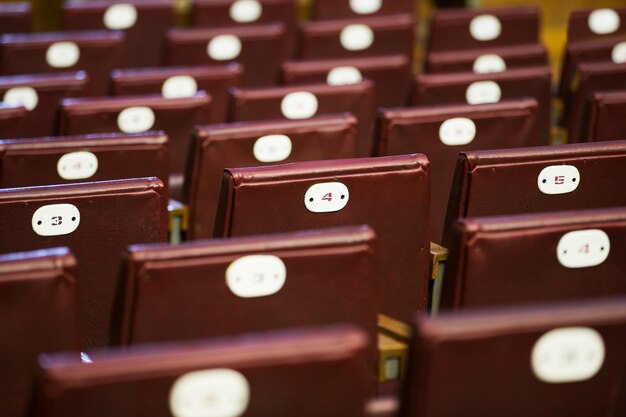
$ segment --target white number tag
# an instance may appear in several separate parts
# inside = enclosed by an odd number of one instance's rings
[[[195,96],[198,90],[198,86],[196,81],[193,77],[186,75],[179,75],[177,76],[172,76],[165,81],[162,87],[162,95],[166,98],[183,98]]]
[[[284,285],[286,280],[286,269],[285,265],[281,259],[275,256],[269,255],[253,255],[240,258],[234,261],[228,268],[226,272],[226,281],[229,288],[235,295],[244,298],[254,298],[272,295],[280,291]]]
[[[468,118],[451,118],[442,123],[439,130],[439,136],[442,143],[448,146],[457,146],[469,144],[474,140],[476,133],[476,127],[474,122]]]
[[[292,150],[292,143],[290,138],[285,135],[269,135],[258,138],[253,149],[254,156],[259,162],[268,163],[283,161],[288,158]]]
[[[239,23],[247,23],[257,21],[261,17],[262,13],[262,6],[260,2],[256,0],[235,0],[232,4],[229,10],[229,14],[232,20]]]
[[[154,126],[155,120],[155,113],[148,107],[130,107],[123,110],[118,116],[117,122],[120,130],[125,133],[142,133],[148,131]]]
[[[493,81],[478,81],[469,85],[466,91],[466,100],[468,104],[477,104],[496,103],[500,101],[501,97],[501,90],[498,84]]]
[[[506,64],[504,60],[498,55],[494,54],[487,54],[479,56],[474,62],[473,65],[473,73],[491,73],[502,72],[506,70]]]
[[[80,223],[80,213],[75,205],[69,204],[54,204],[43,206],[36,210],[32,217],[31,224],[35,233],[40,236],[51,236],[66,235],[75,231],[78,227]]]
[[[318,101],[315,95],[309,92],[301,91],[299,92],[293,92],[286,95],[281,102],[281,113],[288,119],[306,119],[312,117],[317,113],[318,107]]]
[[[604,362],[605,354],[605,345],[602,337],[595,329],[584,327],[571,327],[552,330],[541,336],[534,345],[531,356],[531,366],[536,377],[546,383],[568,383],[588,380],[599,372]]]
[[[613,47],[611,55],[612,59],[613,62],[617,64],[626,63],[626,42],[620,42]]]
[[[137,18],[137,11],[134,5],[130,4],[114,4],[107,9],[103,18],[105,27],[111,30],[122,30],[130,28],[135,25]]]
[[[60,177],[67,180],[86,179],[92,177],[97,172],[98,166],[98,159],[93,153],[85,151],[79,151],[66,154],[59,158],[57,165],[57,171]]]
[[[250,398],[250,386],[244,375],[237,371],[230,369],[214,369],[187,373],[176,380],[170,392],[169,403],[171,412],[174,417],[238,417],[246,411]]]
[[[242,48],[241,40],[235,35],[226,34],[224,35],[219,35],[215,37],[208,43],[207,50],[208,56],[212,59],[218,61],[226,61],[234,59],[240,55]]]
[[[375,35],[373,31],[369,26],[362,24],[353,24],[347,26],[341,31],[340,38],[340,43],[346,50],[353,51],[359,51],[368,49],[373,44]]]
[[[576,190],[580,182],[580,175],[579,171],[575,166],[569,165],[555,165],[544,168],[540,173],[537,180],[538,187],[541,192],[545,194],[552,195],[563,194],[572,192]]]
[[[502,30],[502,26],[500,20],[496,16],[490,15],[480,15],[473,18],[469,27],[471,36],[476,40],[481,41],[486,41],[493,40],[499,37]]]
[[[78,61],[80,57],[80,50],[77,44],[73,42],[56,42],[49,46],[46,53],[46,60],[49,66],[56,68],[68,68],[74,66]]]
[[[382,0],[350,0],[349,4],[351,9],[354,13],[363,15],[376,13],[382,6]]]
[[[37,106],[39,101],[38,93],[35,89],[31,87],[26,86],[24,87],[13,87],[6,91],[2,101],[9,104],[20,105],[27,109],[26,110],[30,111],[34,110]]]
[[[327,78],[327,84],[332,85],[346,85],[357,84],[361,82],[363,78],[361,72],[356,67],[348,66],[341,66],[333,69],[328,73]]]
[[[590,13],[588,20],[588,26],[592,32],[599,35],[610,34],[616,32],[619,28],[621,19],[616,11],[612,9],[603,8],[601,9],[597,9]]]
[[[593,267],[602,264],[608,257],[610,250],[610,241],[608,235],[603,231],[599,229],[589,229],[570,232],[562,236],[557,246],[557,257],[561,265],[567,268],[580,268]]]
[[[310,187],[305,194],[304,201],[306,208],[313,213],[326,213],[339,211],[346,207],[350,197],[348,188],[343,183],[337,182],[328,182],[316,184]]]

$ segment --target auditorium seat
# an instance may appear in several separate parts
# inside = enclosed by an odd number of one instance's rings
[[[424,74],[416,76],[412,104],[420,106],[426,105],[464,103],[473,104],[496,103],[503,99],[516,99],[524,97],[532,97],[536,99],[539,105],[538,113],[540,130],[539,135],[542,144],[548,145],[550,140],[551,124],[551,103],[552,99],[551,86],[551,73],[549,67],[533,67],[508,70],[504,72],[479,74],[467,73],[437,74]]]
[[[561,99],[565,101],[566,107],[571,96],[571,90],[575,88],[578,81],[576,78],[579,64],[585,63],[602,62],[612,62],[616,64],[626,63],[626,34],[618,38],[613,38],[587,41],[568,44],[566,48],[558,94]]]
[[[7,188],[109,180],[153,176],[160,178],[166,190],[169,176],[169,138],[162,132],[150,132],[143,134],[97,134],[91,135],[8,140],[0,141],[0,188]]]
[[[222,123],[227,121],[229,90],[234,87],[241,87],[244,70],[242,66],[235,63],[224,65],[216,65],[130,69],[114,70],[112,74],[112,91],[115,96],[160,94],[166,98],[194,97],[198,91],[204,91],[212,97],[211,123]]]
[[[472,72],[477,73],[500,72],[510,69],[529,67],[544,66],[548,65],[548,53],[545,46],[539,43],[518,45],[480,48],[462,50],[432,52],[428,54],[425,64],[425,72],[430,73]]]
[[[554,211],[626,206],[626,195],[623,191],[623,168],[626,163],[626,141],[612,141],[589,144],[575,144],[541,147],[462,152],[458,160],[450,195],[444,230],[444,246],[448,246],[446,230],[457,218],[523,214]]]
[[[585,128],[582,131],[584,141],[591,142],[617,140],[621,140],[626,138],[626,120],[624,116],[626,113],[626,90],[616,90],[618,91],[598,92],[592,94],[589,105],[590,107],[589,116],[584,124]]]
[[[373,129],[375,118],[375,94],[373,82],[365,80],[359,84],[330,86],[326,84],[313,84],[301,86],[286,86],[252,89],[235,89],[231,91],[231,103],[230,118],[231,122],[271,120],[286,118],[292,120],[307,119],[317,115],[351,112],[357,119],[359,139],[358,150],[358,156],[371,156],[373,151]]]
[[[170,181],[170,191],[172,198],[180,199],[190,135],[195,125],[209,123],[212,99],[201,91],[192,97],[167,99],[159,95],[112,97],[62,100],[61,106],[60,135],[76,135],[119,132],[128,133],[142,133],[152,130],[163,130],[170,139],[171,172]]]
[[[22,129],[16,132],[11,138],[20,138],[56,135],[58,127],[59,101],[65,98],[76,97],[82,97],[88,93],[89,79],[85,72],[80,71],[75,73],[42,74],[26,75],[0,76],[0,97],[6,103],[24,106],[27,111]]]
[[[174,6],[172,0],[125,0],[121,2],[113,0],[103,0],[87,2],[80,0],[66,0],[63,5],[62,24],[63,29],[69,31],[102,30],[120,31],[124,34],[126,42],[126,50],[125,63],[131,67],[145,67],[161,65],[164,45],[164,34],[169,28],[174,26]]]
[[[24,417],[31,410],[34,398],[32,390],[36,378],[37,358],[40,353],[80,349],[80,339],[78,320],[76,269],[76,260],[67,248],[50,248],[52,249],[0,255],[0,337],[2,341],[0,348],[0,401],[2,405],[2,415],[8,417]]]
[[[0,223],[0,253],[16,252],[55,247],[62,245],[70,248],[78,261],[77,273],[81,318],[84,342],[87,347],[102,347],[108,345],[113,298],[121,253],[129,244],[165,242],[167,235],[166,203],[163,185],[157,178],[134,179],[48,186],[0,189],[0,218],[12,220]]]
[[[345,113],[344,115],[324,115],[302,120],[281,120],[198,126],[192,136],[186,174],[183,200],[189,207],[189,228],[187,237],[191,239],[212,238],[223,170],[227,168],[259,166],[310,160],[355,158],[358,153],[357,119]]]
[[[347,58],[402,54],[410,58],[412,63],[415,44],[415,18],[410,14],[403,15],[366,17],[349,19],[304,22],[300,24],[298,56],[299,59]]]
[[[285,59],[287,51],[285,26],[279,23],[261,25],[247,26],[238,26],[223,28],[173,29],[167,32],[167,43],[165,63],[169,66],[199,65],[237,62],[244,67],[243,85],[249,87],[269,86],[278,82],[281,62]]]
[[[520,6],[518,7],[484,8],[476,9],[443,9],[433,11],[431,16],[428,43],[428,52],[436,52],[502,46],[509,46],[538,43],[539,39],[539,9],[534,6]]]
[[[25,130],[26,122],[28,115],[28,111],[22,104],[13,104],[0,101],[0,139],[5,139],[19,136]]]
[[[351,327],[333,327],[244,335],[211,340],[117,349],[90,354],[90,363],[82,363],[77,354],[46,355],[40,359],[41,374],[37,417],[84,417],[86,412],[92,415],[114,415],[118,417],[144,417],[165,416],[184,417],[205,415],[232,416],[318,417],[323,416],[362,417],[366,398],[363,361],[368,345],[366,334]]]
[[[120,278],[119,309],[119,328],[114,328],[112,337],[123,345],[217,337],[298,327],[351,323],[366,331],[369,345],[365,367],[370,371],[367,380],[373,393],[376,379],[376,348],[378,307],[375,240],[375,234],[367,225],[341,228],[185,243],[178,245],[135,245],[128,249]]]
[[[314,20],[328,20],[346,18],[357,18],[370,16],[395,15],[406,13],[411,14],[415,13],[415,2],[411,0],[377,0],[371,1],[365,0],[315,0],[311,2],[311,18]]]
[[[577,82],[570,92],[570,98],[567,106],[566,121],[569,142],[574,143],[583,141],[585,135],[584,126],[589,117],[590,103],[589,99],[593,93],[602,91],[617,90],[623,90],[626,86],[626,62],[622,64],[615,64],[611,62],[597,62],[595,63],[582,63],[578,65]]]
[[[348,225],[368,224],[373,228],[378,238],[379,265],[377,269],[379,275],[378,288],[381,305],[379,312],[399,320],[409,320],[415,311],[426,311],[428,295],[430,238],[429,221],[430,183],[430,167],[425,155],[414,154],[392,157],[303,162],[266,167],[227,169],[224,174],[215,228],[215,236],[231,237],[283,232]]]
[[[298,2],[294,0],[248,0],[244,1],[238,0],[195,0],[191,5],[189,17],[191,27],[197,27],[214,28],[265,24],[278,22],[284,24],[286,40],[288,46],[287,55],[291,56],[293,54]]]
[[[450,227],[450,255],[446,267],[440,309],[463,309],[479,307],[545,303],[563,300],[580,300],[588,298],[621,295],[626,296],[626,282],[623,278],[624,261],[620,254],[626,253],[626,207],[600,209],[486,217],[470,217],[461,219]]]
[[[32,31],[32,12],[30,3],[26,1],[13,1],[6,3],[0,3],[0,34],[11,33],[28,33]]]
[[[568,18],[567,35],[567,40],[568,44],[576,42],[593,40],[606,39],[617,36],[626,35],[626,8],[622,7],[616,8],[587,8],[576,10],[571,12]]]
[[[444,314],[432,319],[421,317],[414,321],[415,338],[411,346],[412,359],[404,392],[402,417],[444,417],[497,415],[514,417],[531,416],[537,417],[560,416],[576,417],[603,416],[617,417],[623,415],[625,390],[623,385],[626,366],[624,351],[626,344],[626,298],[611,298],[571,304],[553,304],[521,308],[483,309],[461,314]]]
[[[462,150],[478,150],[522,147],[539,145],[538,105],[535,99],[526,98],[517,100],[506,100],[492,104],[464,105],[441,105],[406,108],[384,109],[379,112],[377,140],[378,155],[400,155],[419,151],[427,156],[431,164],[432,195],[430,224],[433,242],[441,243],[446,209],[458,154]]]
[[[626,38],[626,25],[623,21],[626,17],[626,8],[618,8],[612,9],[606,8],[573,10],[568,17],[567,36],[567,43],[562,62],[562,68],[558,94],[567,106],[570,93],[569,91],[571,84],[575,82],[577,64],[584,62],[612,61],[616,63],[626,62],[626,47],[620,45]]]
[[[366,58],[331,59],[298,61],[285,61],[282,66],[282,83],[289,85],[323,83],[331,85],[359,84],[363,79],[369,79],[375,83],[376,107],[393,107],[406,106],[408,103],[412,77],[411,59],[407,56],[401,55],[388,55]]]
[[[83,32],[64,32],[21,34],[11,34],[0,36],[0,75],[18,75],[57,72],[63,72],[84,70],[88,74],[89,86],[88,92],[95,96],[107,94],[109,90],[110,72],[115,68],[122,68],[126,66],[124,53],[125,43],[123,33],[104,31],[87,31]]]

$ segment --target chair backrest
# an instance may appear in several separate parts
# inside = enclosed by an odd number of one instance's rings
[[[576,85],[575,79],[578,67],[580,63],[601,62],[613,62],[617,64],[626,62],[626,34],[616,38],[612,37],[607,39],[592,40],[583,42],[578,42],[567,45],[563,62],[558,94],[564,101],[564,105],[567,106],[571,93],[572,85]]]
[[[625,90],[614,91],[593,93],[591,98],[590,105],[589,117],[582,133],[584,134],[583,139],[588,142],[619,140],[626,138],[626,121],[623,116],[626,109],[626,91]]]
[[[569,93],[571,94],[567,108],[567,115],[566,123],[568,131],[568,140],[572,143],[580,142],[584,140],[585,133],[584,128],[589,116],[590,104],[591,95],[596,92],[614,90],[622,90],[626,88],[626,62],[621,64],[615,64],[611,62],[595,62],[591,63],[582,63],[578,65],[578,82]]]
[[[193,415],[303,417],[335,416],[363,417],[366,391],[363,360],[368,344],[366,335],[352,327],[329,328],[258,334],[214,340],[190,342],[148,347],[133,347],[89,354],[92,363],[82,363],[76,354],[47,355],[40,360],[42,377],[40,381],[38,417],[80,417],[86,414],[113,414],[119,417],[149,417],[170,415],[184,417]]]
[[[287,45],[285,26],[279,23],[249,26],[237,26],[225,28],[173,29],[167,33],[167,46],[165,62],[168,66],[215,64],[235,61],[244,66],[245,70],[243,81],[243,85],[249,87],[274,85],[279,79],[280,65],[286,56]]]
[[[222,178],[224,169],[229,168],[271,165],[282,163],[313,160],[354,158],[358,155],[358,144],[357,121],[352,115],[325,115],[303,120],[287,120],[238,123],[197,127],[192,136],[186,174],[183,201],[189,206],[189,225],[187,237],[191,239],[208,238],[212,237]]]
[[[230,169],[225,171],[216,222],[215,236],[231,237],[349,225],[369,224],[378,236],[379,263],[378,267],[379,281],[380,312],[399,320],[408,320],[415,311],[425,311],[428,297],[430,237],[429,219],[430,187],[429,163],[425,156],[416,154],[391,157],[305,162],[265,167]]]
[[[285,26],[285,33],[288,50],[288,56],[291,56],[295,45],[295,38],[296,22],[298,11],[298,4],[296,0],[256,0],[248,2],[232,1],[197,0],[192,3],[190,13],[190,27],[214,28],[223,27],[246,26],[279,22]]]
[[[326,84],[312,84],[304,86],[286,86],[255,89],[234,89],[231,93],[231,101],[230,120],[234,122],[285,119],[296,120],[307,119],[317,115],[351,112],[357,119],[359,137],[358,156],[366,157],[372,155],[373,149],[373,129],[375,118],[375,94],[373,82],[365,80],[359,84],[330,86]]]
[[[626,34],[626,8],[623,7],[619,8],[593,8],[576,10],[570,13],[568,21],[567,36],[567,40],[568,44],[581,41],[604,39]]]
[[[617,298],[572,304],[557,304],[516,309],[494,309],[443,315],[433,319],[419,318],[415,324],[415,336],[411,346],[412,359],[404,392],[401,416],[406,417],[449,417],[463,415],[549,416],[562,415],[581,417],[596,415],[618,417],[624,413],[624,377],[626,369],[624,350],[626,343],[626,298]]]
[[[174,4],[169,0],[126,0],[122,3],[111,0],[86,3],[80,0],[70,0],[63,3],[62,16],[62,26],[64,30],[72,31],[79,30],[102,30],[123,31],[126,41],[126,50],[125,63],[131,67],[145,67],[161,65],[164,46],[164,35],[166,30],[175,25]]]
[[[372,390],[377,379],[377,322],[378,308],[375,241],[375,234],[367,225],[342,228],[187,243],[179,245],[142,245],[129,247],[121,280],[119,328],[113,328],[114,336],[123,345],[217,337],[290,328],[352,323],[366,331],[369,341],[368,357],[363,365],[369,370],[367,379]]]
[[[363,1],[357,0],[341,1],[327,0],[314,0],[311,6],[311,18],[314,20],[326,20],[348,18],[360,18],[374,15],[379,16],[384,15],[413,14],[415,9],[414,2],[410,0]]]
[[[626,140],[588,144],[573,144],[544,147],[462,152],[459,157],[451,190],[444,231],[444,246],[446,242],[448,227],[459,218],[521,214],[554,211],[626,206],[626,196],[622,187],[623,167],[626,162]]]
[[[367,78],[375,83],[376,107],[400,107],[408,104],[412,80],[411,58],[403,55],[387,55],[378,57],[364,58],[330,59],[301,61],[289,61],[282,64],[282,81],[287,85],[325,83],[332,85],[356,84]]]
[[[244,71],[243,67],[235,63],[224,65],[151,68],[113,70],[112,77],[112,91],[115,96],[160,94],[166,98],[173,98],[194,97],[198,91],[204,91],[212,97],[211,123],[223,123],[227,121],[228,111],[229,90],[234,87],[240,87]]]
[[[0,139],[5,139],[13,137],[17,137],[25,130],[26,122],[28,115],[28,111],[22,104],[11,104],[4,102],[0,102]]]
[[[9,188],[82,182],[86,182],[154,176],[162,180],[167,191],[169,172],[169,138],[162,132],[151,132],[144,134],[101,134],[82,136],[58,137],[6,140],[0,141],[0,188]]]
[[[0,223],[0,253],[14,252],[61,246],[66,246],[71,249],[79,263],[77,271],[80,307],[85,344],[90,347],[108,345],[114,293],[116,285],[120,256],[129,244],[165,242],[167,237],[166,201],[163,184],[156,178],[134,179],[48,186],[0,189],[0,218],[12,220]]]
[[[430,21],[430,34],[428,42],[428,52],[472,49],[499,46],[508,46],[539,43],[539,9],[535,6],[521,6],[519,7],[485,8],[475,9],[447,9],[437,10],[432,13]]]
[[[500,72],[510,69],[548,65],[548,54],[545,46],[540,43],[506,46],[484,47],[474,49],[434,52],[427,54],[425,65],[425,72],[430,73],[472,72],[477,73]]]
[[[33,402],[32,391],[35,382],[37,357],[40,353],[72,350],[80,348],[76,272],[76,260],[67,248],[55,248],[51,249],[0,255],[0,337],[3,341],[0,345],[0,398],[4,415],[8,417],[19,417],[27,415]]]
[[[19,132],[9,138],[21,138],[43,136],[51,136],[56,134],[58,126],[59,103],[63,98],[81,97],[87,94],[89,81],[85,72],[80,71],[75,73],[24,75],[4,76],[0,77],[0,98],[3,102],[18,105],[22,105],[28,110],[23,127]],[[3,136],[7,135],[2,131]]]
[[[0,34],[11,33],[28,33],[32,31],[32,12],[30,2],[26,1],[14,1],[6,3],[0,3]]]
[[[450,259],[447,263],[440,308],[461,309],[476,307],[513,305],[622,295],[626,296],[626,282],[623,278],[623,259],[621,255],[626,251],[626,207],[508,216],[465,218],[454,224],[450,232]]]
[[[346,58],[378,56],[383,55],[401,54],[408,57],[412,60],[414,51],[415,39],[415,18],[411,13],[391,16],[379,16],[337,20],[304,22],[300,24],[298,59]]]
[[[381,156],[390,155],[400,155],[419,151],[427,156],[431,164],[432,197],[431,206],[431,231],[433,241],[440,244],[447,205],[457,159],[460,151],[523,147],[539,145],[538,105],[535,99],[520,99],[518,100],[505,100],[499,103],[474,105],[445,105],[408,108],[384,109],[379,112],[377,154]]]
[[[210,123],[212,98],[202,91],[192,97],[167,99],[159,95],[111,97],[87,99],[64,99],[61,104],[60,135],[76,135],[119,132],[128,133],[142,133],[153,130],[163,130],[170,139],[171,172],[170,181],[170,190],[173,198],[180,200],[190,135],[195,125]]]
[[[111,71],[116,68],[123,68],[125,64],[125,42],[123,33],[110,31],[87,31],[83,32],[62,32],[19,34],[8,34],[0,37],[0,75],[14,75],[76,71],[83,70],[87,72],[89,81],[89,91],[91,95],[100,96],[108,94]]]
[[[548,145],[550,140],[552,91],[551,86],[551,73],[549,67],[535,67],[514,69],[503,72],[478,74],[468,73],[440,74],[425,74],[417,76],[415,86],[412,103],[414,105],[452,104],[457,103],[477,104],[496,103],[503,99],[518,99],[524,97],[532,97],[536,99],[539,105],[539,120],[540,130],[539,134],[543,144]]]

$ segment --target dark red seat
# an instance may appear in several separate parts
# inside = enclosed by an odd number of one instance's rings
[[[227,169],[224,175],[215,231],[215,236],[232,237],[350,225],[370,224],[378,238],[380,312],[399,320],[408,320],[417,311],[426,311],[428,297],[430,238],[429,216],[430,196],[430,167],[425,155],[404,155],[391,157],[302,162],[266,167]]]
[[[232,91],[230,118],[231,122],[271,120],[283,119],[298,120],[307,119],[317,115],[350,112],[357,118],[359,139],[358,150],[358,156],[371,156],[373,151],[373,129],[375,118],[375,93],[373,83],[367,80],[360,83],[351,85],[331,86],[324,84],[312,84],[300,86],[287,86],[253,89],[236,89]]]
[[[36,380],[37,356],[42,353],[80,349],[80,335],[78,319],[76,260],[67,247],[0,255],[0,337],[2,341],[0,348],[0,401],[2,405],[2,415],[9,417],[27,416],[34,402],[33,389]],[[8,239],[7,235],[3,233],[3,239]]]
[[[126,67],[124,34],[118,32],[102,31],[86,31],[84,32],[59,32],[24,34],[11,34],[0,36],[0,75],[17,75],[59,72],[78,71],[82,70],[87,72],[89,81],[89,93],[98,97],[109,93],[110,74],[113,69]]]
[[[5,103],[20,104],[24,106],[27,111],[22,129],[7,138],[22,138],[44,136],[52,136],[58,133],[58,119],[60,107],[59,103],[63,98],[81,97],[88,93],[89,80],[85,72],[69,73],[4,76],[0,78],[0,97]],[[4,132],[0,134],[6,136]]]
[[[166,199],[162,182],[155,178],[142,178],[88,183],[5,189],[0,189],[0,217],[11,220],[0,223],[0,253],[4,253],[65,246],[70,248],[78,261],[77,273],[81,319],[85,345],[89,347],[104,347],[109,341],[111,315],[113,310],[113,298],[117,283],[119,263],[122,252],[129,244],[165,242],[167,237]]]
[[[432,191],[431,212],[431,230],[433,242],[441,243],[444,220],[457,159],[460,151],[523,147],[539,145],[538,105],[534,99],[520,99],[518,100],[505,100],[499,103],[472,105],[442,105],[407,108],[387,109],[379,111],[378,136],[378,156],[399,155],[420,151],[427,156],[431,164]]]
[[[62,26],[64,30],[72,31],[95,30],[101,30],[123,31],[126,41],[126,50],[125,63],[130,67],[144,67],[161,65],[164,46],[164,33],[175,24],[174,6],[171,0],[126,0],[122,3],[112,0],[103,0],[88,2],[77,0],[70,0],[63,3],[62,18]]]
[[[575,304],[552,304],[520,309],[506,308],[442,315],[433,319],[419,318],[414,323],[414,340],[411,344],[412,359],[403,398],[403,417],[442,417],[494,415],[546,417],[560,415],[579,417],[597,415],[618,416],[625,411],[623,398],[626,392],[621,385],[626,367],[624,352],[626,341],[626,298],[615,298]],[[455,375],[452,384],[449,375]]]
[[[189,206],[189,227],[187,237],[191,239],[212,238],[213,230],[219,197],[222,175],[225,168],[259,166],[309,160],[336,159],[356,157],[358,153],[358,136],[356,119],[350,115],[325,115],[303,120],[290,120],[247,122],[197,127],[192,136],[186,174],[183,201]]]

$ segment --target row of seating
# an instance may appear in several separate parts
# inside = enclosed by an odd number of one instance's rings
[[[299,24],[301,31],[314,34],[309,51],[314,60],[274,60],[271,37],[285,29],[274,15],[262,25],[168,31],[179,41],[171,56],[203,45],[202,60],[191,64],[205,64],[209,38],[237,34],[245,50],[245,33],[257,42],[250,50],[256,61],[251,67],[243,54],[226,58],[220,65],[129,69],[111,64],[105,54],[90,63],[108,84],[98,98],[89,90],[93,72],[80,65],[63,74],[22,74],[3,77],[23,89],[18,78],[46,80],[62,76],[77,82],[82,92],[61,92],[41,108],[45,87],[35,86],[37,100],[21,89],[13,105],[0,107],[0,122],[17,133],[0,142],[0,217],[0,281],[0,317],[11,324],[0,328],[0,370],[0,396],[9,416],[164,416],[315,415],[428,417],[466,415],[602,415],[617,417],[626,413],[626,332],[626,288],[622,283],[626,196],[622,186],[626,141],[620,135],[603,142],[549,146],[553,126],[551,80],[544,46],[538,43],[538,9],[437,10],[432,16],[424,74],[413,75],[413,25],[409,2],[350,0],[312,2],[317,17],[349,18],[359,44],[373,32],[372,44],[354,54],[337,54],[337,43],[319,39],[340,36],[347,24],[327,19]],[[104,37],[119,37],[130,48],[133,35],[143,47],[155,25],[139,30],[144,8],[149,2],[66,5],[65,14],[84,12],[78,23],[97,29],[109,13],[128,19],[128,10],[137,10],[137,21],[122,32],[101,32]],[[220,19],[239,7],[248,14],[290,3],[279,0],[196,1],[191,16],[203,6],[222,7],[204,18]],[[179,226],[188,242],[167,245],[168,231],[175,236],[172,195],[184,202]],[[278,78],[253,88],[248,80],[280,67],[283,85],[272,85]],[[47,120],[57,137],[38,138],[22,133]],[[577,100],[586,103],[589,92],[611,98],[604,84],[589,84]],[[386,41],[375,21],[397,31]],[[590,29],[597,28],[593,11],[585,11]],[[576,99],[559,96],[569,112]],[[229,43],[219,43],[218,54],[229,50]],[[603,61],[609,72],[620,65]],[[382,15],[356,18],[349,13]]]

